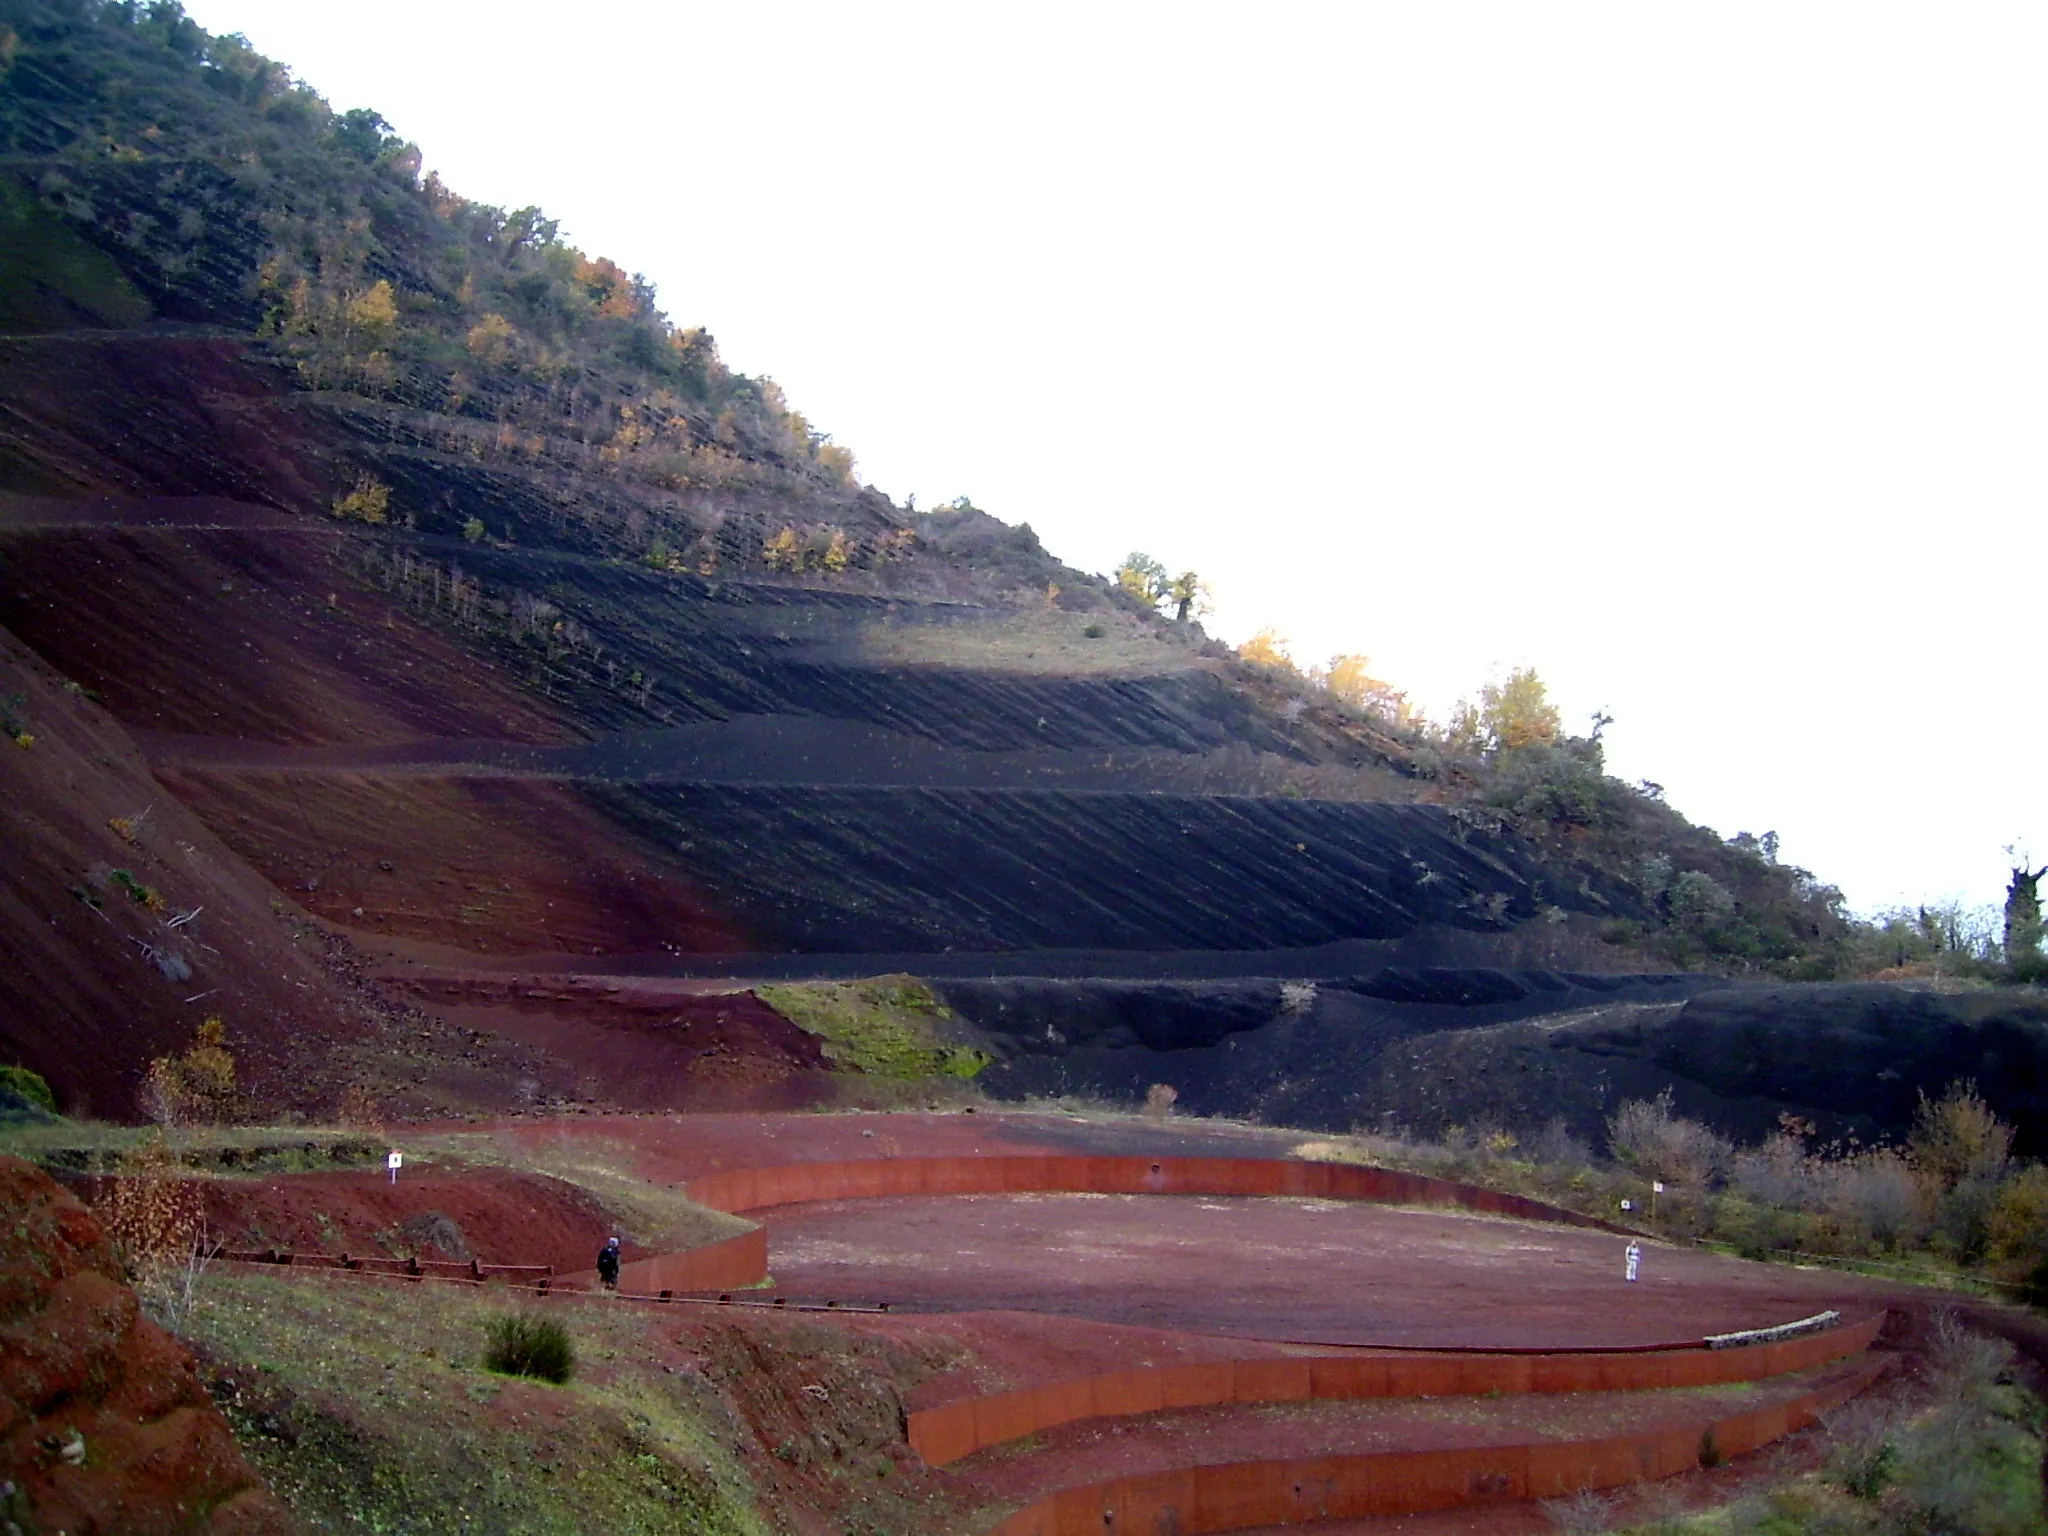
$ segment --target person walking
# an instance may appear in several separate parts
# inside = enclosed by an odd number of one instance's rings
[[[619,1280],[621,1261],[620,1238],[614,1236],[608,1239],[597,1260],[597,1271],[603,1288],[608,1291],[615,1291]]]

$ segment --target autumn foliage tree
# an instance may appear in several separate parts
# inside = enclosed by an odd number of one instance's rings
[[[1406,693],[1372,674],[1370,658],[1366,655],[1346,653],[1332,657],[1327,667],[1313,670],[1310,677],[1343,703],[1373,713],[1392,723],[1407,724],[1413,719]]]
[[[2010,1162],[2013,1130],[1990,1109],[1973,1081],[1951,1083],[1938,1100],[1920,1093],[1907,1150],[1908,1162],[1942,1194],[1972,1180],[1995,1181],[2004,1175]]]
[[[217,1015],[207,1017],[195,1030],[191,1045],[182,1053],[154,1058],[146,1070],[141,1092],[142,1108],[148,1117],[162,1126],[223,1119],[233,1110],[237,1091],[237,1065],[228,1044],[225,1020]]]
[[[1117,568],[1114,575],[1118,587],[1155,611],[1170,607],[1175,623],[1183,624],[1206,613],[1209,605],[1209,589],[1195,570],[1184,570],[1176,576],[1170,576],[1165,564],[1142,551],[1133,551]]]
[[[1562,731],[1558,709],[1548,701],[1547,688],[1533,668],[1525,667],[1513,670],[1503,682],[1486,684],[1481,690],[1478,719],[1488,751],[1510,751],[1527,746],[1556,744]]]
[[[1238,654],[1244,660],[1259,666],[1293,672],[1297,669],[1290,653],[1288,641],[1273,627],[1269,626],[1261,629],[1237,648]]]
[[[1185,625],[1191,618],[1201,618],[1209,609],[1209,589],[1194,570],[1185,570],[1168,583],[1164,600],[1174,606],[1174,622]]]

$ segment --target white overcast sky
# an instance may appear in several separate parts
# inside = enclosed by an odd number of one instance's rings
[[[778,379],[797,408],[856,453],[864,480],[926,506],[965,493],[1083,568],[1107,570],[1134,547],[1211,579],[1224,638],[1276,624],[1304,662],[1362,650],[1438,715],[1501,668],[1535,664],[1574,723],[1605,707],[1612,769],[1665,783],[1674,804],[1722,832],[1780,830],[1786,856],[1843,887],[1858,909],[1948,894],[1997,900],[2015,839],[2048,863],[2040,625],[2048,307],[2048,10],[2038,5],[1433,3],[1314,5],[527,3],[441,0],[186,0],[210,31],[241,31],[336,105],[379,109],[458,192],[495,204],[541,204],[577,243],[654,279],[673,320],[711,329],[732,366]]]

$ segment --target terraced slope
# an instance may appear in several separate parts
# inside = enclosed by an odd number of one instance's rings
[[[564,1088],[633,1104],[708,1100],[687,1082],[704,1046],[675,1055],[574,977],[931,974],[998,1064],[984,1079],[994,1092],[1141,1095],[1151,1081],[1175,1082],[1193,1108],[1311,1125],[1567,1122],[1596,1139],[1612,1096],[1680,1085],[1684,1109],[1753,1135],[1787,1110],[1858,1135],[1899,1131],[1919,1085],[1975,1073],[2023,1126],[2040,1097],[2041,1021],[1966,1021],[1954,1000],[1901,1001],[1918,1025],[1891,1027],[1862,1003],[1785,989],[1690,1027],[1714,978],[1601,978],[1588,923],[1639,911],[1637,893],[1420,796],[1423,784],[1316,726],[1261,712],[1195,655],[1131,633],[1106,671],[1074,663],[1075,634],[1040,618],[1021,657],[1014,612],[890,595],[672,577],[554,551],[476,550],[212,496],[130,499],[15,498],[0,505],[0,621],[134,733],[153,780],[128,797],[180,802],[254,881],[377,955],[399,998],[550,1053]],[[125,1109],[140,1062],[177,1042],[184,995],[89,1074],[103,1103]],[[1811,999],[1815,1028],[1873,1042],[1816,1077],[1797,1027],[1774,1052],[1734,1041],[1802,1017]],[[63,988],[22,992],[16,1052],[65,1079],[78,1073],[44,1048]],[[477,966],[528,970],[542,984],[517,999],[463,979]],[[30,879],[29,904],[53,912],[91,860]],[[1730,1079],[1729,1064],[1783,1060],[1785,1081]],[[1278,977],[1321,983],[1306,999],[1282,995]],[[903,661],[931,634],[944,663]],[[790,1081],[775,1052],[761,1081]]]
[[[518,950],[848,952],[1273,949],[1407,935],[1425,923],[1503,932],[1550,906],[1598,914],[1631,910],[1631,894],[1431,805],[1381,764],[1352,768],[1163,645],[1156,675],[1061,676],[863,661],[861,626],[967,628],[1005,615],[859,594],[660,576],[557,554],[451,553],[432,579],[459,593],[469,581],[524,622],[475,627],[416,593],[421,577],[381,579],[444,557],[414,540],[289,519],[238,503],[191,499],[103,505],[15,503],[0,526],[11,581],[0,619],[142,733],[161,776],[246,857],[326,918],[399,937]],[[1295,773],[1340,781],[1345,798],[1300,798]],[[506,866],[493,883],[464,863],[464,847]]]

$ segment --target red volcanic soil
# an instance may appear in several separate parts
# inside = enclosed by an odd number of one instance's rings
[[[1574,1348],[1671,1343],[1792,1320],[1875,1294],[1861,1281],[1646,1243],[1642,1280],[1623,1281],[1622,1238],[1563,1226],[1354,1203],[1287,1199],[1029,1194],[827,1202],[759,1213],[768,1228],[772,1272],[781,1289],[810,1299],[877,1299],[929,1309],[1031,1309],[1159,1328],[1350,1345]]]
[[[29,1066],[51,1081],[64,1111],[123,1118],[135,1115],[136,1086],[147,1059],[185,1047],[209,1013],[226,1019],[243,1087],[272,1103],[331,1108],[325,1064],[333,1049],[363,1035],[362,1005],[323,968],[319,935],[149,774],[135,743],[109,713],[0,629],[0,699],[29,746],[0,735],[0,933],[6,934],[7,960],[0,968],[0,1059]],[[20,576],[9,564],[0,585]]]
[[[76,505],[0,497],[0,621],[63,673],[100,692],[115,715],[143,736],[159,780],[251,865],[318,915],[343,926],[497,954],[530,951],[588,954],[680,948],[710,953],[748,947],[693,890],[683,870],[604,821],[565,783],[501,776],[256,771],[265,744],[376,750],[453,737],[542,744],[574,742],[579,734],[539,706],[508,671],[457,646],[359,573],[360,544],[342,528],[216,498],[163,498]]]
[[[459,1027],[483,1028],[550,1053],[575,1067],[584,1096],[642,1110],[691,1109],[695,1107],[785,1109],[830,1102],[835,1086],[820,1042],[749,992],[707,992],[648,982],[611,982],[585,978],[443,977],[396,986],[391,990]]]
[[[382,1168],[279,1176],[267,1179],[215,1179],[205,1183],[207,1224],[231,1247],[275,1248],[302,1252],[351,1253],[364,1257],[407,1256],[513,1264],[551,1264],[560,1274],[588,1269],[606,1238],[618,1229],[600,1204],[580,1188],[546,1176],[494,1167],[451,1169],[427,1166],[403,1169],[395,1186]]]
[[[592,955],[658,951],[667,945],[704,953],[746,949],[748,944],[693,889],[687,878],[598,816],[569,784],[489,775],[455,777],[204,769],[163,765],[157,774],[249,863],[317,914],[347,929],[459,948],[479,956],[538,952]]]
[[[247,338],[144,331],[119,334],[74,333],[0,339],[0,398],[7,399],[10,419],[0,466],[10,487],[64,497],[125,495],[145,486],[171,495],[224,490],[244,501],[312,510],[324,508],[333,489],[351,475],[315,442],[306,412],[291,410],[295,394],[283,369],[254,358]]]
[[[19,498],[0,499],[0,543],[8,573],[0,585],[0,620],[51,663],[101,693],[126,726],[141,731],[308,745],[411,742],[422,737],[483,736],[530,742],[571,742],[577,735],[540,710],[505,671],[457,647],[356,574],[359,544],[343,527],[211,497],[96,503],[87,512]]]
[[[201,1387],[190,1351],[141,1315],[110,1244],[84,1209],[43,1174],[17,1159],[0,1158],[0,1206],[9,1216],[0,1230],[0,1478],[10,1483],[7,1512],[28,1515],[29,1530],[134,1533],[283,1533],[293,1521],[240,1454],[226,1421]],[[80,1435],[87,1455],[81,1465],[68,1465],[49,1448]]]

